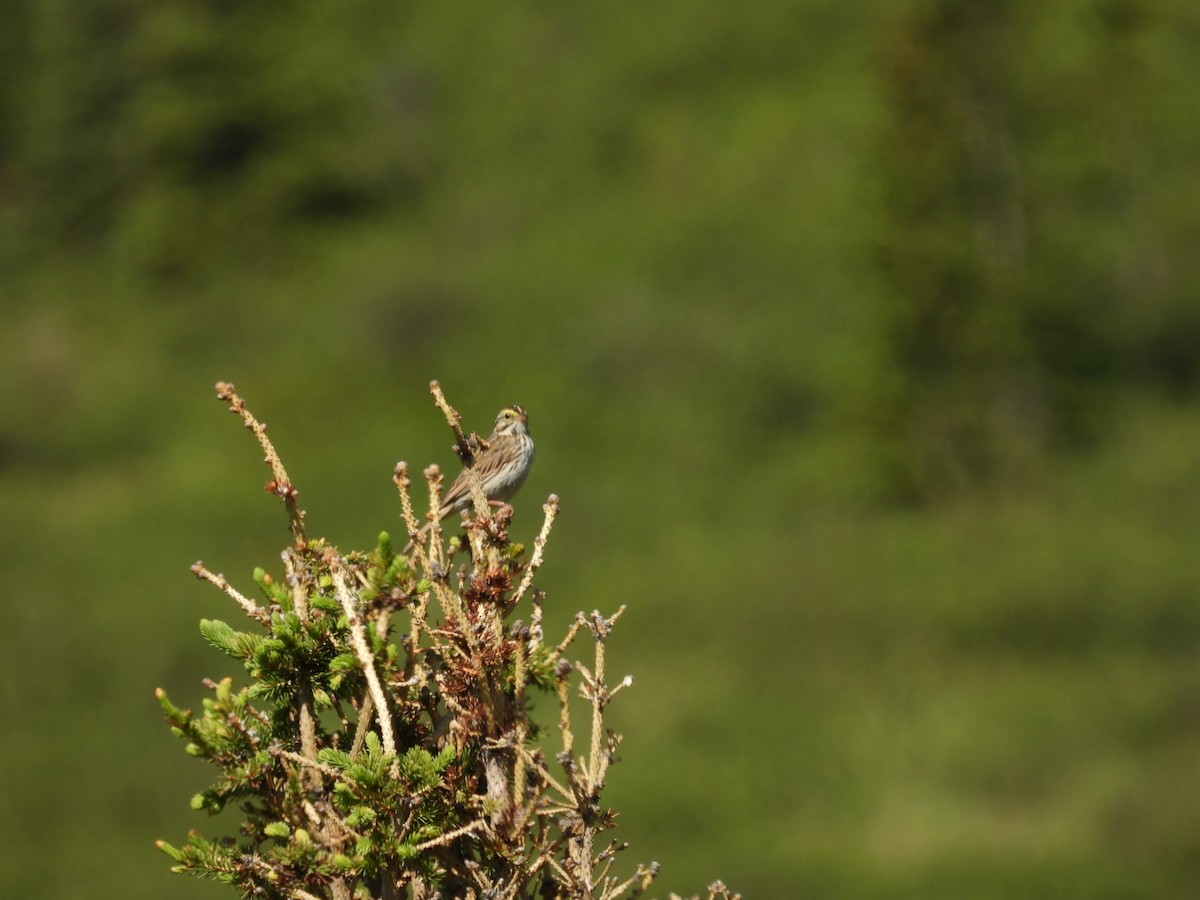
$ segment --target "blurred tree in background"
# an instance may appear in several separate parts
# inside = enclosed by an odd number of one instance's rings
[[[426,163],[410,144],[421,123],[398,108],[402,86],[389,85],[380,61],[385,50],[371,20],[387,6],[367,3],[335,13],[317,3],[268,4],[107,2],[95,4],[28,4],[29,46],[10,58],[9,107],[15,148],[11,163],[24,239],[115,254],[128,265],[151,275],[194,274],[236,252],[243,263],[273,254],[286,239],[279,228],[363,216],[385,205],[400,205],[418,191]]]
[[[987,481],[1021,481],[1049,449],[1092,442],[1109,427],[1115,393],[1132,384],[1178,393],[1194,390],[1200,356],[1194,267],[1170,245],[1168,224],[1179,194],[1167,185],[1187,183],[1196,155],[1196,134],[1178,121],[1183,98],[1168,86],[1181,61],[1174,53],[1179,21],[1156,6],[1131,0],[1069,5],[1068,15],[1017,0],[986,5],[940,0],[911,7],[884,41],[884,71],[890,123],[884,132],[887,268],[894,290],[887,334],[900,381],[889,393],[888,427],[903,440],[896,473],[900,489],[933,495]]]
[[[640,685],[616,720],[626,760],[610,788],[624,838],[660,853],[666,884],[703,884],[718,873],[749,896],[1192,897],[1200,886],[1199,703],[1200,468],[1199,265],[1200,7],[1180,1],[773,3],[745,9],[708,1],[637,6],[405,6],[376,3],[7,0],[0,38],[0,378],[0,521],[8,522],[3,577],[14,590],[4,692],[10,781],[0,811],[16,828],[0,870],[5,896],[214,896],[159,869],[152,838],[188,828],[176,800],[201,786],[161,732],[151,690],[160,683],[183,705],[212,660],[195,649],[195,620],[223,615],[185,573],[196,557],[243,576],[274,547],[272,510],[244,490],[262,477],[212,421],[210,384],[229,377],[255,399],[298,482],[316,530],[349,547],[396,526],[387,483],[396,460],[447,462],[447,441],[425,398],[428,380],[440,377],[477,430],[506,402],[529,408],[540,457],[517,512],[553,491],[564,499],[547,589],[576,609],[629,604],[625,646],[611,663]],[[29,870],[56,847],[53,872]]]

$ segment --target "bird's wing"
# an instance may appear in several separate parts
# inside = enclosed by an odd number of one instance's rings
[[[486,485],[505,465],[505,450],[506,436],[493,436],[488,439],[489,448],[476,456],[474,467],[486,489]],[[458,476],[446,493],[443,498],[440,513],[443,517],[459,500],[471,494],[466,468]]]

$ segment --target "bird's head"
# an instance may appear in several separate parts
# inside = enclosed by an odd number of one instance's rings
[[[513,405],[501,410],[497,417],[494,430],[495,435],[529,433],[528,424],[528,417],[526,412],[520,405]]]

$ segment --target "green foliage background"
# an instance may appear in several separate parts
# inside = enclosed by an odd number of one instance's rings
[[[317,534],[363,549],[400,524],[390,477],[396,459],[453,467],[448,435],[426,392],[434,376],[480,432],[507,402],[529,407],[540,459],[517,507],[515,537],[534,535],[546,493],[564,498],[544,573],[550,623],[630,603],[610,651],[610,671],[636,676],[610,714],[627,739],[609,789],[637,858],[661,860],[663,890],[696,891],[716,876],[754,897],[1193,897],[1200,888],[1200,259],[1199,7],[1177,0],[827,2],[567,5],[187,0],[7,0],[0,38],[0,513],[8,618],[3,684],[0,892],[7,896],[220,897],[219,888],[171,876],[151,842],[199,824],[185,801],[207,778],[165,730],[152,688],[198,703],[200,677],[229,671],[196,632],[200,617],[231,617],[228,600],[187,574],[197,557],[247,587],[253,565],[275,566],[288,533],[253,443],[213,400],[212,383],[231,378],[269,425]]]

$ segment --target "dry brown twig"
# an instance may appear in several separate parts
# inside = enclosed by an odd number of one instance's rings
[[[390,755],[395,755],[397,751],[393,726],[385,694],[374,665],[373,655],[367,641],[366,632],[358,605],[358,599],[351,592],[346,582],[346,572],[343,562],[330,552],[328,561],[336,595],[347,617],[353,646],[365,676],[376,708],[375,715],[379,723],[384,751]]]
[[[444,414],[455,436],[455,449],[463,463],[477,515],[482,516],[487,515],[489,506],[480,477],[475,470],[475,457],[478,451],[488,447],[487,441],[473,432],[469,437],[463,433],[461,422],[462,416],[446,400],[439,382],[435,380],[430,382],[430,389],[439,408]]]
[[[282,499],[288,512],[290,528],[298,546],[303,546],[306,540],[304,521],[305,513],[297,506],[298,493],[287,473],[279,456],[266,434],[267,426],[252,415],[232,383],[223,381],[216,384],[217,398],[228,403],[232,412],[241,416],[246,427],[254,433],[265,454],[264,461],[270,466],[273,478],[267,485],[267,489]]]
[[[542,528],[535,540],[532,557],[526,567],[519,586],[513,595],[510,605],[515,607],[520,601],[531,584],[535,573],[543,565],[545,547],[552,527],[559,510],[560,502],[557,494],[551,494],[543,508],[545,516]]]
[[[200,560],[191,566],[191,570],[197,577],[213,584],[225,593],[241,606],[248,616],[261,623],[267,623],[270,615],[268,610],[257,605],[230,585],[223,574],[215,574],[208,570]]]

